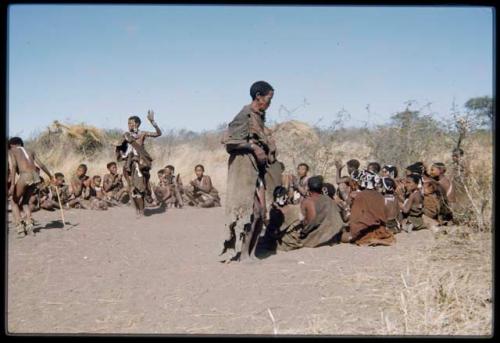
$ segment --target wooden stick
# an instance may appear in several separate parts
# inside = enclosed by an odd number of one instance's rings
[[[63,228],[65,228],[65,222],[63,208],[62,204],[60,199],[59,190],[58,186],[56,184],[56,192],[58,200],[58,201],[60,208],[61,216],[62,218]]]

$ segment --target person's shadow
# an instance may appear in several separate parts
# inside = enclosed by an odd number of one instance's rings
[[[165,204],[161,203],[158,207],[154,208],[145,208],[144,211],[144,216],[152,216],[150,215],[165,213],[167,208]]]
[[[65,221],[64,226],[62,221],[60,220],[54,220],[52,221],[47,223],[43,226],[35,227],[33,230],[33,232],[37,233],[41,231],[41,230],[60,229],[70,229],[75,227],[79,225],[80,224],[73,224],[67,221]]]

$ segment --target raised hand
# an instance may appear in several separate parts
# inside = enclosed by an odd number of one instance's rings
[[[150,122],[154,122],[154,111],[152,110],[148,110],[147,118]]]

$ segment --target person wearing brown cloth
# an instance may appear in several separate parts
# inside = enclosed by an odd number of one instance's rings
[[[385,226],[387,219],[384,196],[374,188],[378,177],[375,173],[366,170],[361,172],[360,183],[361,190],[352,201],[351,213],[349,223],[349,231],[345,231],[342,235],[342,242],[356,243],[358,245],[392,245],[395,241],[395,237]]]
[[[273,86],[264,81],[258,81],[251,86],[250,91],[252,102],[244,107],[229,124],[223,139],[223,143],[229,155],[228,164],[227,189],[227,197],[225,203],[226,229],[226,238],[223,243],[223,248],[219,256],[227,254],[228,250],[233,250],[232,256],[224,256],[222,262],[227,262],[243,260],[250,258],[255,259],[255,248],[266,217],[265,188],[265,180],[268,164],[274,162],[275,154],[272,150],[274,147],[265,126],[265,111],[269,108],[274,92]]]

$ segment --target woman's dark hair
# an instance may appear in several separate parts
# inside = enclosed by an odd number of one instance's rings
[[[273,198],[276,199],[283,196],[287,194],[288,192],[286,188],[282,186],[276,186],[273,192]]]
[[[11,138],[10,138],[8,143],[9,145],[24,146],[23,140],[19,137],[13,137]]]
[[[307,169],[305,170],[308,171],[310,170],[310,166],[309,168],[308,164],[304,163],[299,163],[297,167],[303,166]]]
[[[360,166],[360,162],[356,159],[352,159],[348,161],[347,161],[346,165],[349,167],[351,167],[355,169],[358,169]]]
[[[323,194],[327,195],[328,196],[333,199],[335,194],[336,190],[334,185],[330,183],[324,183],[323,186],[322,190]]]
[[[204,166],[200,164],[199,164],[195,166],[194,170],[196,171],[196,169],[201,168],[203,172],[204,170],[205,172]]]
[[[309,191],[322,194],[323,182],[323,176],[319,175],[311,177],[308,180],[308,185]]]
[[[266,96],[269,92],[274,91],[273,87],[268,83],[264,81],[258,81],[253,84],[252,85],[250,89],[250,94],[252,98],[252,100],[255,100],[257,95]]]
[[[412,180],[414,183],[418,185],[421,179],[421,177],[419,175],[415,174],[410,174],[412,175],[408,175],[407,178]]]
[[[381,167],[379,163],[377,162],[372,162],[368,164],[368,168],[372,166],[374,167],[373,170],[374,172],[378,174],[380,171]]]
[[[131,116],[127,119],[130,120],[132,120],[138,125],[142,124],[141,123],[141,119],[137,116]]]

